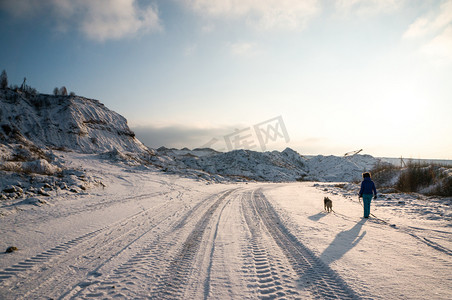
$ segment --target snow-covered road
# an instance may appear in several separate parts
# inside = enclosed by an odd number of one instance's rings
[[[404,221],[388,207],[376,207],[373,212],[397,227],[392,227],[378,221],[362,219],[359,203],[352,199],[309,183],[267,183],[213,184],[137,169],[131,171],[105,163],[91,171],[101,172],[107,188],[98,188],[85,194],[50,198],[50,205],[19,207],[0,218],[1,249],[15,244],[20,250],[0,255],[0,299],[89,299],[93,298],[156,299],[430,299],[452,299],[452,255],[451,226],[447,222],[418,219]],[[335,213],[325,214],[322,201],[325,194],[333,197]]]

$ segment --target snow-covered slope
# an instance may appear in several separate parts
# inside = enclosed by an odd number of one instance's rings
[[[161,147],[155,152],[142,144],[128,127],[126,119],[117,113],[110,110],[96,100],[75,96],[32,95],[8,90],[0,90],[0,141],[4,144],[20,144],[44,150],[54,149],[75,151],[81,153],[103,153],[99,158],[140,163],[151,163],[165,171],[199,177],[209,180],[249,180],[277,182],[303,180],[332,181],[350,181],[359,179],[362,171],[371,169],[378,160],[368,155],[356,155],[349,157],[324,156],[306,157],[289,148],[283,151],[261,152],[246,150],[239,150],[223,153],[207,148],[190,150],[186,148],[180,150]]]
[[[347,157],[329,156],[318,155],[307,159],[306,165],[308,166],[308,171],[310,179],[316,181],[353,181],[361,179],[361,173],[372,169],[379,159],[369,155],[355,155]]]
[[[69,193],[75,193],[103,184],[86,172],[83,166],[71,167],[69,162],[62,160],[56,153],[60,150],[81,153],[89,153],[98,159],[106,159],[112,162],[120,160],[130,164],[138,164],[147,163],[154,153],[136,139],[133,132],[128,128],[126,119],[120,115],[110,110],[98,101],[76,96],[57,96],[17,92],[10,89],[0,89],[0,200],[25,201],[39,195],[49,196],[55,192],[60,194]]]
[[[222,153],[210,148],[196,148],[192,150],[191,150],[187,148],[180,149],[171,148],[161,147],[157,149],[160,153],[171,157],[192,156],[202,157],[203,156],[209,156]]]
[[[282,152],[275,151],[262,153],[248,150],[237,150],[225,153],[202,157],[185,157],[181,158],[184,163],[191,168],[200,169],[213,174],[220,174],[224,176],[233,177],[263,181],[294,181],[307,175],[304,169],[303,158],[299,155],[293,155],[294,150],[287,149]]]
[[[347,157],[323,156],[305,157],[290,149],[265,153],[245,150],[220,153],[210,149],[159,149],[154,153],[135,139],[124,118],[106,108],[97,101],[78,97],[28,96],[10,91],[0,91],[0,253],[0,277],[0,299],[85,299],[89,298],[154,299],[451,299],[452,264],[451,199],[392,193],[379,189],[379,197],[372,201],[372,218],[362,220],[362,208],[356,196],[359,185],[300,182],[282,183],[248,183],[226,182],[240,180],[275,181],[315,180],[326,181],[347,181],[359,178],[362,171],[371,169],[378,160],[366,154]],[[327,194],[334,202],[334,213],[323,212],[323,198]]]
[[[96,100],[75,96],[30,95],[9,90],[0,90],[0,140],[17,141],[29,141],[41,148],[57,148],[71,150],[84,153],[97,153],[115,150],[126,152],[140,153],[147,152],[148,148],[143,145],[129,128],[126,119],[117,113],[110,110]]]
[[[81,165],[105,184],[76,193],[60,190],[50,196],[39,195],[19,200],[8,199],[0,202],[0,253],[15,246],[11,252],[0,254],[0,299],[285,299],[452,299],[452,235],[450,201],[399,194],[381,194],[372,204],[370,220],[362,218],[363,210],[356,196],[358,185],[302,182],[282,183],[230,183],[212,184],[154,171],[145,167],[114,164],[93,154],[82,154],[74,152],[58,152],[60,159],[73,169]],[[323,210],[323,196],[329,196],[333,201],[334,212],[328,213]]]
[[[281,152],[277,151],[267,152],[259,152],[248,150],[238,150],[222,153],[207,149],[196,149],[192,151],[185,149],[179,150],[175,149],[159,148],[158,152],[160,159],[166,156],[166,163],[177,169],[187,168],[201,170],[208,173],[220,175],[228,178],[248,180],[280,182],[285,181],[351,181],[360,179],[362,172],[372,169],[378,159],[368,155],[356,155],[348,157],[326,156],[321,155],[307,158],[301,155],[292,149],[288,148]]]

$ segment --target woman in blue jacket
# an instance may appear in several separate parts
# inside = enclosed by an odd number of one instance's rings
[[[377,193],[376,188],[374,183],[371,179],[371,175],[370,172],[366,172],[362,174],[363,178],[363,179],[359,193],[359,197],[363,197],[364,207],[364,218],[368,218],[370,214],[370,206],[372,198],[376,199],[377,195]]]

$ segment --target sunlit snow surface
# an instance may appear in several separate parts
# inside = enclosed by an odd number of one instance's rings
[[[328,299],[452,299],[452,253],[450,200],[403,194],[383,194],[371,203],[374,216],[367,220],[362,218],[362,208],[356,195],[358,186],[352,184],[338,185],[331,183],[302,182],[284,183],[214,183],[197,176],[184,176],[164,173],[157,168],[122,163],[90,154],[55,151],[68,169],[82,169],[93,178],[102,182],[106,186],[96,185],[78,193],[55,190],[48,196],[37,195],[29,204],[19,199],[2,200],[0,208],[0,251],[12,245],[18,248],[16,252],[0,254],[0,299],[82,298],[235,299]],[[334,213],[327,214],[323,209],[323,196],[329,196],[333,201]]]

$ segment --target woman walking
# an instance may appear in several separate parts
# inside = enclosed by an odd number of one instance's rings
[[[377,197],[377,193],[376,188],[374,183],[371,179],[371,175],[370,172],[366,172],[362,174],[363,178],[363,179],[359,193],[359,197],[363,197],[364,206],[364,218],[368,218],[370,214],[370,206],[372,198],[376,199]]]

